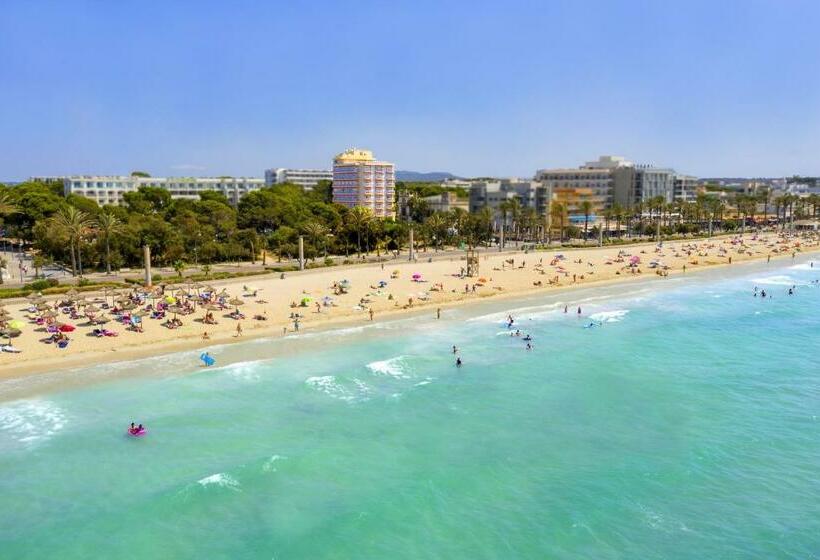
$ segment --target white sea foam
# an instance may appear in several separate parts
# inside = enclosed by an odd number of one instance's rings
[[[796,270],[816,270],[820,273],[820,262],[818,262],[816,267],[812,267],[810,263],[803,263],[794,265],[789,267],[789,269]]]
[[[230,377],[245,381],[254,381],[260,379],[259,370],[260,361],[246,361],[231,364],[223,368]]]
[[[203,487],[214,486],[230,489],[235,491],[239,491],[240,484],[236,479],[225,473],[217,473],[198,480],[197,483]]]
[[[592,314],[588,317],[594,321],[604,323],[609,323],[620,322],[629,312],[629,310],[613,310],[609,311],[604,311]]]
[[[405,361],[406,356],[397,356],[386,360],[370,362],[366,367],[374,373],[381,375],[385,375],[397,378],[403,378],[407,376]]]
[[[795,285],[805,285],[806,283],[797,280],[787,275],[775,275],[766,277],[751,279],[755,284],[768,285],[792,286]]]
[[[12,439],[21,443],[30,445],[48,439],[64,428],[67,422],[65,411],[55,404],[46,400],[34,399],[12,402],[0,407],[0,433],[8,434]]]
[[[274,454],[267,460],[265,462],[262,466],[262,470],[265,472],[277,472],[276,463],[288,458],[277,454]]]
[[[316,376],[306,379],[305,383],[312,388],[321,392],[333,398],[349,402],[356,400],[356,398],[349,390],[339,383],[332,374],[327,376]]]

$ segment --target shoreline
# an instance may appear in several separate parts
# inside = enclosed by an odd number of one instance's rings
[[[29,377],[53,375],[57,372],[139,360],[146,358],[161,358],[178,353],[261,340],[286,340],[293,335],[293,330],[283,335],[283,329],[290,321],[272,318],[264,322],[243,321],[246,329],[242,337],[233,336],[233,322],[221,321],[226,324],[207,340],[201,338],[201,326],[181,332],[162,329],[157,323],[150,323],[150,330],[154,335],[143,341],[138,338],[146,335],[131,333],[123,333],[131,344],[124,343],[103,348],[88,346],[70,354],[41,343],[30,359],[24,354],[0,354],[0,382],[22,381]],[[534,286],[532,278],[545,276],[544,271],[533,277],[533,271],[520,268],[502,272],[495,267],[482,275],[491,277],[487,284],[492,284],[494,276],[519,272],[528,281],[513,283],[505,276],[503,289],[483,289],[475,293],[457,291],[439,292],[427,302],[414,302],[413,306],[397,306],[373,305],[375,314],[371,323],[366,312],[333,308],[325,313],[310,313],[308,308],[299,307],[295,310],[309,314],[298,334],[329,331],[424,316],[429,312],[431,321],[436,321],[436,310],[441,309],[445,319],[447,311],[468,305],[545,295],[572,293],[583,288],[596,288],[622,284],[627,285],[637,278],[649,282],[691,274],[696,278],[701,272],[732,266],[727,262],[706,261],[683,272],[682,267],[670,267],[669,276],[663,277],[650,272],[641,274],[601,275],[574,283]],[[510,258],[536,260],[562,253],[570,260],[597,257],[618,251],[645,251],[656,246],[653,242],[626,246],[524,252],[482,256],[481,266],[493,265]],[[263,280],[280,286],[284,283],[308,293],[307,288],[329,283],[333,275],[370,276],[377,278],[387,274],[379,263],[346,270],[313,270],[310,275],[291,274],[284,280],[279,280],[278,275]],[[398,269],[437,269],[459,267],[463,260],[387,264]],[[791,252],[772,254],[758,254],[737,259],[732,264],[760,263],[768,256],[778,264],[791,257]],[[801,260],[820,251],[815,238],[812,246],[801,246],[799,255]],[[735,237],[723,237],[689,244],[724,244]],[[236,288],[244,279],[212,283],[216,285]],[[278,293],[279,305],[291,298]],[[428,284],[440,280],[431,273]],[[461,278],[458,283],[477,280]],[[407,280],[408,273],[399,275]],[[666,250],[675,250],[673,245]]]

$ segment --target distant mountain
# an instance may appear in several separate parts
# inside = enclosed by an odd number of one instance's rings
[[[438,182],[447,179],[457,178],[456,176],[448,172],[426,172],[405,171],[399,170],[395,172],[395,177],[397,181],[418,182]]]

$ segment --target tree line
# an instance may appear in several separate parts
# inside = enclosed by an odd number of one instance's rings
[[[125,194],[122,206],[99,206],[95,201],[73,194],[64,197],[61,185],[27,182],[11,187],[0,185],[0,215],[4,238],[20,240],[35,250],[35,268],[58,262],[77,276],[89,271],[106,271],[142,267],[142,246],[150,246],[155,264],[183,270],[189,264],[199,265],[242,260],[291,259],[297,256],[299,237],[303,238],[306,258],[315,260],[333,255],[360,256],[364,253],[399,251],[407,246],[411,227],[419,248],[438,250],[453,246],[472,247],[497,243],[502,234],[509,240],[538,243],[602,237],[608,239],[628,236],[686,234],[743,228],[760,214],[770,217],[770,209],[782,224],[788,216],[818,217],[818,196],[800,197],[788,194],[773,199],[768,191],[757,195],[735,195],[731,207],[722,199],[701,192],[694,201],[667,203],[660,197],[625,208],[616,204],[602,212],[603,231],[590,225],[594,206],[588,199],[573,207],[555,200],[545,217],[514,198],[502,203],[496,212],[486,207],[472,214],[458,208],[445,212],[432,212],[423,197],[445,191],[435,185],[397,184],[411,210],[409,220],[376,219],[366,207],[348,208],[332,202],[331,182],[323,181],[310,192],[291,184],[276,185],[248,193],[234,208],[223,194],[208,190],[195,199],[172,199],[168,190],[147,186]],[[570,214],[584,216],[583,225],[569,221]]]

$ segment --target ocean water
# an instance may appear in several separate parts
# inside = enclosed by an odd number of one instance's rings
[[[804,559],[820,557],[820,304],[819,269],[800,264],[743,266],[699,275],[487,304],[447,312],[441,321],[422,318],[212,349],[218,367],[201,369],[193,352],[66,373],[62,388],[0,384],[0,559],[320,559],[641,558]],[[503,324],[508,312],[533,340],[532,351]],[[145,438],[126,438],[125,427],[132,420],[147,424]],[[465,365],[456,369],[451,347],[457,345]],[[773,298],[751,297],[755,286],[767,290]],[[89,386],[70,382],[84,378],[102,379]]]

